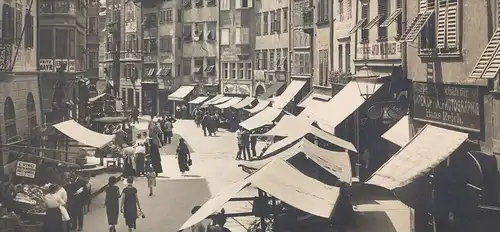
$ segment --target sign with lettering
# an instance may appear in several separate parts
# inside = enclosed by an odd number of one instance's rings
[[[359,44],[357,51],[358,57],[362,57],[366,59],[401,59],[401,44],[397,42],[393,41],[386,41],[388,42],[367,43]]]
[[[68,60],[66,59],[54,59],[54,64],[56,69],[60,67],[62,67],[60,66],[64,63],[66,63],[66,68],[65,72],[68,72],[69,69],[68,64]]]
[[[250,87],[249,85],[239,84],[224,84],[224,93],[233,94],[250,95]]]
[[[413,82],[413,119],[431,122],[435,122],[464,129],[475,131],[481,131],[481,126],[480,107],[481,101],[479,88],[474,86],[466,86]]]
[[[17,161],[16,174],[16,176],[18,176],[30,178],[35,178],[36,172],[36,164],[34,163],[19,161]]]
[[[68,60],[68,72],[76,72],[76,64],[75,60]]]
[[[39,68],[40,72],[54,72],[55,68],[54,67],[54,61],[51,59],[39,59]]]

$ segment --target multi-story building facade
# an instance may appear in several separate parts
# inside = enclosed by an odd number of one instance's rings
[[[319,0],[314,3],[314,22],[313,26],[314,36],[313,52],[312,56],[314,61],[312,65],[314,70],[313,75],[313,92],[316,94],[322,94],[326,96],[332,96],[330,81],[329,82],[330,72],[333,70],[334,38],[335,33],[333,25],[334,26],[333,3],[337,1]]]
[[[281,93],[284,89],[288,74],[289,40],[289,1],[256,1],[255,6],[255,46],[253,68],[254,66],[253,86],[252,90],[255,96],[259,96],[267,92],[267,97]]]
[[[255,42],[255,25],[254,1],[248,0],[221,0],[218,7],[219,11],[219,33],[220,31],[219,41],[220,68],[221,74],[221,90],[223,94],[231,96],[253,96],[252,80],[253,70],[252,65]]]
[[[106,17],[107,11],[105,4],[100,4],[100,9],[98,21],[99,44],[98,57],[99,66],[98,75],[99,78],[96,84],[96,88],[99,93],[104,92],[106,85],[106,79],[107,77],[105,73],[105,68],[107,64],[106,58],[107,48],[107,40],[108,36],[107,27],[107,15]]]
[[[314,33],[313,12],[313,0],[294,0],[290,2],[291,12],[290,10],[291,19],[289,24],[290,30],[289,36],[290,62],[290,80],[300,80],[308,82],[302,90],[302,94],[299,94],[298,97],[302,96],[303,98],[312,88],[312,83],[311,81],[313,73],[312,62],[313,64],[313,48],[314,42],[313,37]]]
[[[100,6],[100,1],[92,1],[88,2],[87,9],[86,41],[86,58],[87,62],[86,77],[89,81],[88,83],[89,97],[93,97],[98,94],[97,87],[97,82],[99,78],[99,51],[100,45],[99,30]],[[85,82],[84,85],[88,85]]]
[[[356,33],[350,31],[356,23],[356,17],[357,9],[356,7],[357,1],[351,0],[341,0],[337,1],[333,1],[333,13],[336,20],[333,25],[333,41],[332,50],[333,48],[332,61],[333,67],[330,71],[329,81],[333,81],[333,83],[329,83],[333,91],[332,95],[345,84],[350,80],[342,80],[338,78],[334,81],[335,75],[346,77],[349,77],[351,73],[354,73],[354,65],[353,61],[354,55],[352,51],[356,51],[355,37]]]
[[[39,50],[39,67],[43,100],[43,110],[46,115],[48,121],[52,121],[59,112],[53,113],[54,100],[53,96],[54,92],[54,86],[58,78],[61,77],[66,81],[64,102],[62,103],[71,107],[70,116],[76,118],[83,116],[86,93],[86,87],[82,87],[83,82],[79,81],[84,78],[87,65],[86,35],[87,19],[87,2],[78,0],[61,1],[40,1],[39,18],[39,38],[43,43]],[[88,4],[99,4],[91,0]]]
[[[37,125],[41,125],[42,120],[41,113],[43,111],[41,107],[42,102],[40,97],[38,73],[37,52],[39,43],[37,29],[38,20],[37,16],[39,8],[38,1],[2,1],[2,24],[0,44],[0,74],[1,78],[0,83],[0,95],[3,105],[0,110],[1,118],[0,135],[2,144],[19,142],[31,135],[37,130]],[[8,154],[4,152],[0,154],[0,165],[5,165],[9,160]]]

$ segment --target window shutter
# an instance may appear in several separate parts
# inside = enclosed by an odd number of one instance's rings
[[[252,8],[253,6],[253,0],[248,0],[248,4],[247,2],[248,6],[248,8]]]
[[[235,44],[241,44],[242,40],[241,42],[241,28],[236,28],[235,33]]]
[[[446,36],[447,48],[458,48],[458,9],[457,2],[453,2],[455,3],[448,3],[447,20],[447,34]]]
[[[427,1],[429,0],[420,0],[419,12],[423,12],[427,10]]]
[[[238,9],[242,8],[242,6],[241,1],[243,0],[235,0],[235,8]],[[230,2],[229,0],[228,2]]]
[[[446,24],[447,18],[447,0],[439,0],[438,10],[437,23],[437,48],[441,49],[446,47],[445,46],[446,40],[447,22]]]

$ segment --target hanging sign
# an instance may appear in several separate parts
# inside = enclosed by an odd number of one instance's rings
[[[35,178],[36,170],[36,164],[34,163],[26,162],[22,161],[18,161],[17,163],[16,172],[16,176],[18,176],[30,178]]]

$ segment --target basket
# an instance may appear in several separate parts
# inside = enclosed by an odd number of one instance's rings
[[[17,232],[42,232],[43,222],[33,221],[24,221],[22,222],[21,222],[18,228]]]

